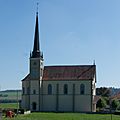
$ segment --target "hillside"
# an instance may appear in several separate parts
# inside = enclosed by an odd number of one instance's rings
[[[11,103],[12,102],[13,103],[19,101],[17,100],[21,100],[21,95],[22,91],[20,90],[6,90],[4,91],[0,91],[0,102],[2,103],[6,102],[4,103]]]

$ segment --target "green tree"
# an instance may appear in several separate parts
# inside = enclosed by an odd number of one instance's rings
[[[103,97],[106,102],[107,105],[109,105],[109,97]]]
[[[120,105],[120,102],[116,99],[115,99],[113,100],[112,101],[111,105],[112,109],[113,109],[117,110]]]
[[[96,108],[102,108],[106,107],[107,104],[105,100],[103,99],[105,98],[100,98],[102,99],[99,99],[96,106],[98,107]]]

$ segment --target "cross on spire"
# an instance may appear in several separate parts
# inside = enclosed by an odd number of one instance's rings
[[[38,15],[38,10],[39,2],[37,2],[37,12],[36,12]]]

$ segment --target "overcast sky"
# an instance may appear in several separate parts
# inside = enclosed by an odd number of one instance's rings
[[[34,33],[35,25],[36,9],[36,5],[37,1],[39,1],[39,19],[40,41],[40,47],[44,54],[44,65],[87,65],[92,64],[95,59],[97,70],[97,87],[104,86],[116,87],[120,87],[120,24],[120,0],[5,0],[0,0],[0,87],[2,90],[7,89],[21,89],[20,81],[29,73],[29,56],[30,52],[33,48]]]

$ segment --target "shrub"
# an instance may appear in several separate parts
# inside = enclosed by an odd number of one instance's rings
[[[102,98],[98,100],[97,105],[98,108],[105,108],[107,104],[105,100]]]
[[[119,108],[120,104],[120,102],[116,99],[112,100],[112,104],[111,102],[112,109],[118,110],[117,109]]]

